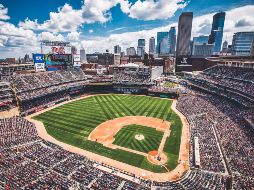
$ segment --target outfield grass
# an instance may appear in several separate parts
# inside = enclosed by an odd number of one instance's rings
[[[124,127],[114,136],[115,138],[113,144],[135,150],[147,153],[150,151],[154,150],[158,150],[161,140],[163,136],[163,132],[159,131],[158,131],[154,128],[149,127],[140,125],[128,125]],[[140,134],[144,136],[144,140],[137,140],[134,136]]]
[[[105,147],[99,143],[87,140],[87,138],[92,130],[101,123],[111,119],[126,116],[146,116],[160,118],[171,122],[171,133],[165,144],[164,151],[169,157],[166,167],[173,170],[177,164],[179,148],[180,148],[182,124],[180,119],[170,108],[172,102],[171,100],[155,98],[146,96],[122,95],[110,94],[112,95],[102,95],[92,96],[81,100],[77,100],[67,104],[62,105],[58,107],[34,117],[34,118],[43,122],[48,133],[52,136],[61,141],[84,149],[131,165],[155,172],[167,172],[164,168],[152,164],[143,156],[118,149],[115,150]],[[148,131],[150,128],[146,127]]]

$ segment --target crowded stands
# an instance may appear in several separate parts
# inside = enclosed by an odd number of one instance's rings
[[[130,176],[135,178],[135,182],[128,180],[117,175],[120,171],[115,168],[109,167],[112,172],[108,172],[98,169],[98,166],[102,163],[98,163],[87,158],[67,151],[58,146],[47,141],[45,141],[38,137],[34,126],[35,125],[20,117],[15,117],[13,118],[0,120],[2,129],[1,132],[0,141],[5,143],[0,144],[0,189],[59,189],[78,189],[82,190],[89,189],[121,189],[125,190],[129,189],[138,190],[159,189],[176,189],[177,186],[180,189],[225,189],[225,184],[226,178],[222,175],[205,172],[206,171],[191,170],[181,179],[175,182],[171,182],[159,183]],[[4,140],[9,135],[8,141]],[[125,176],[127,172],[122,171]],[[9,133],[14,130],[13,134]],[[101,166],[106,167],[106,165]]]
[[[45,107],[49,104],[53,104],[59,102],[69,99],[69,93],[72,88],[82,87],[88,84],[87,78],[86,77],[82,70],[77,70],[63,70],[51,72],[36,73],[20,75],[14,75],[9,79],[19,101],[21,115],[25,115],[33,112],[37,110]]]
[[[187,78],[191,87],[196,88],[202,89],[206,91],[210,91],[211,93],[215,93],[240,103],[247,107],[254,107],[254,70],[250,68],[233,67],[217,65],[204,71],[197,75],[193,75]]]
[[[6,82],[1,82],[0,80],[0,111],[8,110],[14,107],[15,103],[14,105],[14,98],[13,94],[11,90],[10,83]]]
[[[115,73],[114,76],[113,82],[117,84],[128,84],[145,85],[151,85],[152,81],[151,83],[151,78],[148,74],[147,76],[145,75],[139,75],[135,73],[134,74],[130,73],[126,73],[124,72],[122,73]]]
[[[178,89],[179,88],[174,88],[162,86],[153,86],[149,88],[148,91],[150,92],[154,92],[169,93],[176,93]]]
[[[233,178],[233,185],[234,189],[250,189],[254,183],[254,177],[253,173],[254,169],[254,146],[253,144],[254,132],[250,125],[245,120],[245,113],[241,107],[237,107],[228,103],[226,100],[219,99],[215,96],[201,95],[196,96],[183,96],[178,99],[177,107],[181,112],[187,116],[191,126],[191,141],[193,141],[193,137],[197,135],[200,139],[200,146],[201,169],[217,172],[224,172],[227,167],[228,173],[231,173]],[[193,160],[193,153],[191,153],[191,160]]]

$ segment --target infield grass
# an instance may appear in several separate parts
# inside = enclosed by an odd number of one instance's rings
[[[115,137],[113,144],[135,150],[147,153],[150,151],[158,149],[162,138],[163,136],[163,132],[159,131],[158,131],[154,128],[149,127],[140,125],[127,125],[122,128],[114,137]],[[137,134],[143,135],[145,139],[141,140],[137,140],[134,135],[139,135]]]
[[[168,137],[165,144],[164,151],[169,158],[166,167],[170,170],[174,169],[177,165],[179,151],[181,139],[182,124],[180,119],[171,109],[172,100],[162,99],[146,96],[124,95],[108,94],[110,95],[101,95],[91,96],[84,99],[78,100],[65,104],[36,116],[33,118],[43,122],[49,134],[60,141],[89,151],[104,156],[141,168],[155,172],[166,172],[165,168],[151,164],[144,156],[118,149],[111,149],[106,147],[99,143],[87,140],[90,133],[97,126],[103,122],[112,119],[125,116],[145,116],[163,119],[171,122],[171,129],[170,137]],[[148,145],[157,147],[160,142],[156,143],[155,142]],[[142,151],[148,151],[148,148],[142,148]],[[149,127],[142,131],[150,131]],[[128,146],[132,146],[129,143]]]

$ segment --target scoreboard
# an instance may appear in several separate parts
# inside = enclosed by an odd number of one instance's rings
[[[70,54],[45,54],[44,57],[47,70],[54,70],[65,69],[71,67],[73,67],[72,62],[72,55]]]
[[[66,62],[67,63],[72,62],[72,55],[70,54],[51,54],[50,57],[51,57],[51,61],[60,62]]]

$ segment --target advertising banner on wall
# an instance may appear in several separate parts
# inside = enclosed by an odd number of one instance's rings
[[[47,71],[55,71],[64,69],[64,67],[60,66],[47,66],[46,70],[47,68]]]
[[[73,57],[73,66],[77,68],[77,67],[81,67],[80,59],[80,55],[78,54],[74,54]]]
[[[45,71],[45,63],[35,63],[35,70],[36,72],[40,72]]]
[[[46,71],[45,70],[44,55],[42,54],[33,54],[33,59],[35,67],[35,71],[38,72]]]
[[[80,62],[80,55],[78,54],[74,54],[73,57],[74,62]]]
[[[44,63],[44,58],[43,54],[33,54],[33,57],[34,63]]]

